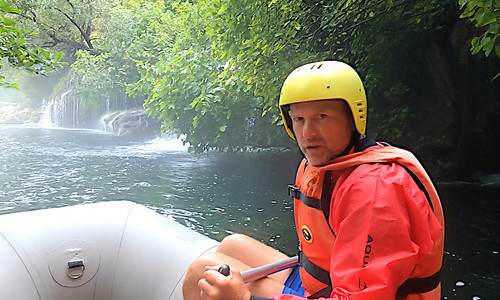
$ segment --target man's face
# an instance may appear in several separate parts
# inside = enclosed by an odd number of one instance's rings
[[[291,104],[290,107],[290,113],[294,133],[300,148],[309,162],[315,166],[321,166],[340,155],[351,142],[352,133],[355,129],[352,118],[346,111],[346,103],[341,100],[322,100]]]

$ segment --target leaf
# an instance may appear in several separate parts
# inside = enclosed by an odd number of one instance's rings
[[[487,37],[485,38],[484,38],[481,44],[484,52],[487,58],[493,49],[495,44],[494,45],[495,40],[488,37]],[[484,40],[484,44],[483,42]]]
[[[59,61],[61,59],[65,56],[65,53],[63,52],[54,52],[54,59],[55,61]]]
[[[471,48],[474,48],[478,46],[480,42],[480,38],[478,37],[474,37],[473,39],[472,37],[471,44]]]
[[[16,22],[12,20],[5,17],[3,17],[3,24],[7,26],[13,26],[17,23]]]
[[[490,82],[492,82],[496,80],[498,78],[500,78],[500,73],[499,73],[495,75]]]
[[[496,14],[493,12],[483,9],[482,13],[480,13],[478,19],[477,17],[477,22],[476,27],[482,27],[489,24],[497,21]]]
[[[7,13],[11,13],[20,14],[21,12],[20,10],[15,7],[12,6],[12,4],[4,1],[0,1],[0,11]]]
[[[275,4],[278,0],[271,0],[268,5],[268,7],[270,7]]]
[[[219,131],[224,133],[226,130],[227,129],[227,125],[224,125],[219,127]]]
[[[221,5],[217,13],[217,15],[223,15],[226,11],[228,9],[228,5],[224,3],[224,4]]]

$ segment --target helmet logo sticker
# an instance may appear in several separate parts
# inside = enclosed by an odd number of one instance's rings
[[[304,224],[301,228],[301,231],[304,238],[307,243],[312,243],[313,241],[313,237],[311,232],[309,228],[305,225]]]

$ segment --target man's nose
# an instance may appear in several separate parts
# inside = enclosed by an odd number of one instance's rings
[[[314,122],[310,120],[306,120],[304,123],[303,132],[304,136],[307,137],[311,137],[316,136],[318,132],[317,129],[317,124]]]

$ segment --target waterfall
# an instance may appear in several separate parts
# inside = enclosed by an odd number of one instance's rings
[[[82,102],[82,100],[74,93],[76,84],[75,75],[71,73],[65,80],[61,86],[59,86],[50,99],[44,99],[41,112],[42,116],[39,122],[40,125],[45,126],[54,126],[68,128],[81,128],[96,129],[99,127],[97,115],[101,115],[97,112],[92,110],[86,109]]]
[[[40,125],[45,126],[71,127],[76,127],[74,126],[65,126],[67,122],[66,123],[67,108],[68,104],[67,102],[68,96],[73,90],[68,90],[63,92],[59,95],[57,95],[49,100],[47,101],[44,97],[42,108],[42,116],[39,122]],[[70,125],[75,125],[75,120],[73,119]],[[77,115],[79,112],[72,112],[73,116]]]
[[[43,98],[43,101],[41,113],[41,117],[38,123],[40,125],[44,127],[54,126],[54,122],[52,122],[52,110],[54,102],[52,97],[49,102],[46,98]]]
[[[97,108],[91,109],[87,108],[84,101],[75,92],[78,83],[74,74],[70,73],[65,79],[62,84],[57,87],[51,99],[44,99],[41,112],[42,116],[39,122],[40,126],[54,126],[66,128],[74,128],[97,129],[113,132],[119,135],[154,136],[160,132],[160,123],[155,119],[148,118],[146,111],[142,107],[140,100],[135,102],[125,94],[114,99],[104,98],[97,104]],[[134,108],[129,108],[133,105]]]
[[[148,117],[146,111],[142,108],[137,108],[135,109],[116,111],[105,114],[101,119],[101,129],[108,132],[112,132],[119,135],[153,136],[160,133],[160,125],[158,121]]]
[[[104,131],[110,132],[114,132],[118,130],[119,129],[115,129],[115,122],[120,115],[122,115],[122,113],[118,112],[111,112],[102,116],[100,124],[100,129]],[[109,104],[109,101],[106,102]]]
[[[74,75],[70,75],[65,81],[59,91],[55,92],[51,99],[43,99],[42,110],[42,116],[39,122],[40,125],[45,126],[53,126],[74,128],[79,127],[77,119],[74,118],[80,114],[80,113],[73,108],[77,107],[74,103],[81,101],[73,95],[74,85]]]

